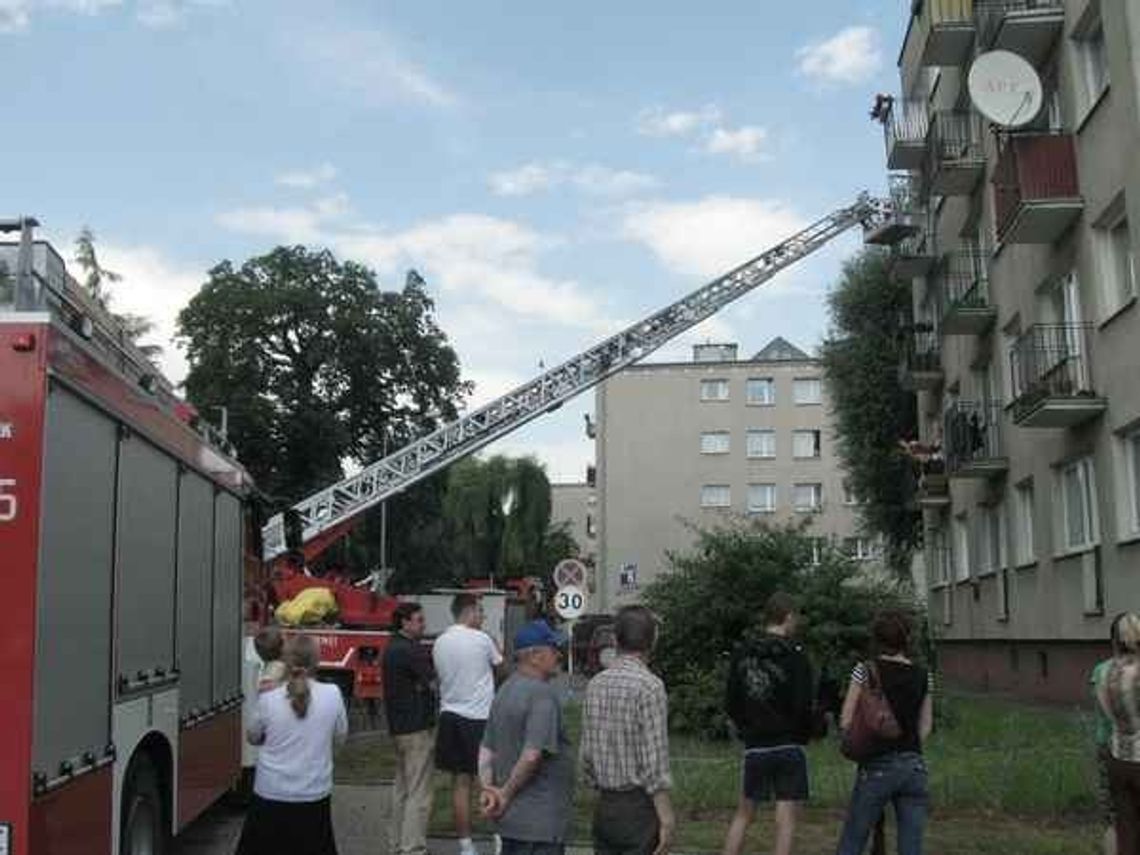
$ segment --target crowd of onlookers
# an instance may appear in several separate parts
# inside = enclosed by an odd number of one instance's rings
[[[407,601],[396,608],[396,630],[383,658],[384,697],[396,758],[391,837],[396,855],[425,855],[435,768],[450,776],[451,812],[460,855],[477,855],[472,836],[471,801],[495,825],[497,855],[562,855],[570,828],[576,776],[596,794],[591,834],[595,853],[665,855],[673,845],[677,821],[672,804],[667,691],[648,665],[659,632],[655,615],[641,605],[622,608],[615,617],[616,656],[586,686],[578,748],[568,740],[564,710],[566,688],[555,683],[567,639],[543,619],[525,624],[513,638],[514,667],[501,685],[503,654],[483,628],[481,599],[465,592],[453,599],[454,624],[428,646],[421,606]],[[906,612],[882,611],[870,626],[873,654],[854,666],[837,716],[843,754],[856,763],[853,790],[836,846],[838,855],[883,851],[883,820],[888,804],[894,809],[898,855],[921,854],[929,802],[923,744],[934,728],[930,672],[911,659],[913,624]],[[740,855],[760,804],[774,804],[773,853],[791,855],[800,806],[810,797],[810,777],[805,745],[826,733],[831,715],[821,703],[811,665],[797,634],[801,619],[793,598],[778,592],[767,601],[757,630],[738,641],[729,661],[724,705],[743,748],[738,805],[724,837],[723,855]],[[295,635],[282,646],[280,634],[268,629],[256,641],[265,662],[256,717],[248,724],[248,739],[260,747],[254,790],[239,849],[242,855],[335,853],[329,804],[333,749],[348,733],[344,704],[338,688],[314,680],[318,652],[311,637]],[[1140,617],[1125,613],[1112,622],[1113,656],[1097,665],[1091,677],[1098,710],[1097,742],[1106,815],[1105,852],[1140,854]]]

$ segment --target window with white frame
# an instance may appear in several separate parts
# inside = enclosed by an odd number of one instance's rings
[[[1095,500],[1095,472],[1092,457],[1084,457],[1061,466],[1057,471],[1056,492],[1060,518],[1059,523],[1063,552],[1084,549],[1094,545],[1098,542]]]
[[[1014,491],[1014,546],[1017,565],[1029,564],[1036,559],[1034,524],[1034,482],[1030,479],[1017,484]]]
[[[825,551],[827,547],[827,539],[822,537],[813,537],[809,539],[811,548],[810,564],[814,567],[820,565]]]
[[[775,483],[748,484],[748,512],[753,513],[770,513],[775,511],[777,498]]]
[[[1119,463],[1117,470],[1120,479],[1117,500],[1120,511],[1120,537],[1129,539],[1140,536],[1140,426],[1136,426],[1118,437]]]
[[[700,383],[700,401],[727,401],[729,398],[729,381],[726,379],[703,379]]]
[[[731,506],[731,491],[729,485],[705,485],[701,487],[700,500],[700,506],[706,508],[723,508]]]
[[[821,457],[821,430],[795,430],[793,434],[793,457],[801,459]]]
[[[842,483],[843,493],[843,503],[846,505],[855,505],[859,503],[858,497],[855,493],[849,480],[845,478]]]
[[[775,431],[768,429],[761,429],[757,430],[748,430],[746,437],[746,453],[748,458],[772,459],[776,457],[776,450]]]
[[[984,573],[997,572],[1006,565],[1004,509],[1003,503],[982,507],[978,516],[979,570]]]
[[[700,444],[700,452],[703,454],[727,454],[730,450],[730,433],[726,431],[710,431],[701,433]]]
[[[970,577],[970,562],[971,558],[969,524],[968,517],[964,514],[954,517],[953,524],[954,537],[953,554],[955,570],[955,580],[960,581],[967,581]]]
[[[1095,105],[1109,86],[1110,81],[1104,27],[1098,12],[1074,32],[1073,36],[1078,60],[1079,75],[1083,84],[1084,108],[1086,113]]]
[[[849,537],[844,539],[844,550],[847,555],[854,560],[863,561],[871,560],[877,557],[879,553],[878,547],[876,543],[873,539],[861,537]]]
[[[1099,258],[1102,312],[1102,319],[1111,316],[1137,295],[1137,274],[1134,250],[1127,216],[1123,212],[1123,197],[1120,205],[1112,207],[1119,210],[1094,229],[1095,244]]]
[[[793,509],[800,512],[812,512],[819,511],[822,507],[822,483],[798,483],[793,486]]]
[[[746,404],[751,405],[775,405],[775,387],[773,378],[768,378],[749,378],[746,382]]]
[[[793,382],[793,395],[794,403],[798,405],[813,405],[821,403],[821,380],[817,378],[796,378]]]

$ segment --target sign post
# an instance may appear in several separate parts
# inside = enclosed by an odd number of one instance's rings
[[[569,675],[573,677],[573,661],[574,657],[573,632],[575,622],[586,610],[587,600],[585,592],[575,584],[563,584],[556,590],[554,601],[555,611],[559,616],[568,622],[569,630],[567,665]]]

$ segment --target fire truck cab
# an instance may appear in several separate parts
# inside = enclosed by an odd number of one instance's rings
[[[34,220],[0,221],[0,232],[16,232],[19,239],[0,243],[0,567],[0,683],[3,693],[0,726],[0,855],[64,855],[163,852],[169,838],[225,792],[240,774],[242,753],[243,590],[247,554],[251,573],[257,573],[259,528],[251,514],[252,483],[223,438],[197,418],[158,371],[124,334],[120,324],[71,279],[60,256],[47,243],[33,240]]]

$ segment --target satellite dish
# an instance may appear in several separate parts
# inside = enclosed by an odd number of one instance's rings
[[[1018,54],[1003,50],[994,50],[978,56],[971,66],[967,81],[968,90],[975,108],[993,123],[1005,128],[1019,128],[1033,121],[1041,110],[1043,99],[1043,89],[1041,81],[1032,65]]]

